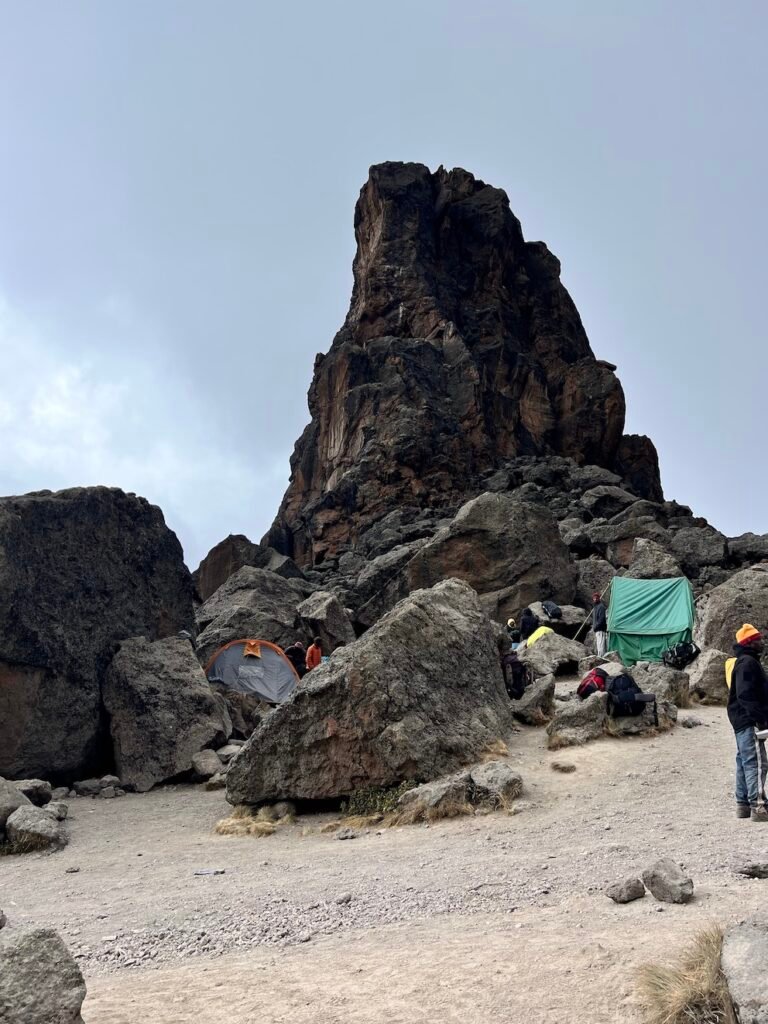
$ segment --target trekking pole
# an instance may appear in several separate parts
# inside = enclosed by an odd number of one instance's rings
[[[584,628],[584,627],[589,621],[593,613],[590,611],[582,624],[575,635],[574,640],[576,641]],[[609,590],[613,581],[613,577],[609,582],[605,589],[600,596],[601,601]]]

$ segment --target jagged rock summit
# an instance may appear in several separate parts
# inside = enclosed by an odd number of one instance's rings
[[[372,167],[354,212],[357,247],[351,308],[327,355],[317,357],[309,398],[311,421],[295,447],[290,485],[266,542],[304,567],[334,558],[386,514],[397,508],[452,509],[481,491],[480,479],[516,456],[559,456],[613,470],[639,497],[662,501],[656,452],[649,438],[623,435],[626,402],[613,366],[595,358],[573,301],[560,280],[560,263],[542,242],[526,242],[506,194],[460,169],[435,171],[416,163],[385,163]]]

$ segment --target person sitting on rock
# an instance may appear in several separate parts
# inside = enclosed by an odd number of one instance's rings
[[[498,646],[505,687],[509,698],[517,700],[522,697],[526,686],[527,670],[525,665],[519,660],[508,637],[501,636],[498,641]]]
[[[768,802],[766,796],[766,777],[768,773],[768,761],[766,757],[765,736],[760,736],[768,727],[768,679],[759,659],[764,647],[762,634],[751,624],[744,624],[736,634],[736,643],[733,649],[736,659],[732,672],[727,709],[728,716],[735,733],[737,747],[735,796],[737,817],[759,822],[768,822]]]
[[[599,657],[604,657],[607,646],[607,620],[606,607],[599,593],[595,592],[593,596],[592,619],[592,627],[595,638],[596,648],[596,652]]]
[[[301,679],[307,672],[306,663],[306,651],[302,642],[297,640],[285,650],[285,654],[292,664]]]
[[[522,641],[526,641],[535,631],[540,626],[540,621],[537,615],[532,612],[530,608],[524,608],[521,615],[519,628]]]
[[[306,670],[309,671],[318,666],[322,660],[322,642],[320,637],[316,636],[307,651],[306,656]]]

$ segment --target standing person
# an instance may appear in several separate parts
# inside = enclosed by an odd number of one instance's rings
[[[530,608],[524,608],[521,614],[519,627],[520,631],[521,640],[525,642],[540,625],[540,621],[537,615],[532,612]]]
[[[738,818],[749,818],[753,821],[768,822],[768,810],[765,787],[768,765],[764,738],[759,738],[756,732],[768,729],[768,679],[759,659],[764,649],[762,634],[752,624],[744,624],[736,634],[736,643],[733,649],[736,659],[732,673],[727,709],[728,716],[735,733],[737,750],[736,759],[736,813]]]
[[[306,673],[306,653],[303,643],[297,640],[285,650],[285,654],[292,664],[301,679]]]
[[[594,633],[596,645],[596,652],[599,657],[605,656],[607,645],[607,620],[606,607],[599,593],[595,592],[593,596],[592,619],[592,628]]]
[[[306,668],[308,672],[320,664],[322,659],[322,644],[320,636],[316,636],[307,651],[306,656]]]

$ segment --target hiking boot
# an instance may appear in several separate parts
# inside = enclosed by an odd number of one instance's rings
[[[768,809],[764,806],[752,807],[750,816],[752,821],[757,822],[768,822]]]
[[[741,804],[737,803],[736,808],[736,818],[743,819],[750,818],[751,813],[751,809],[749,805]]]

